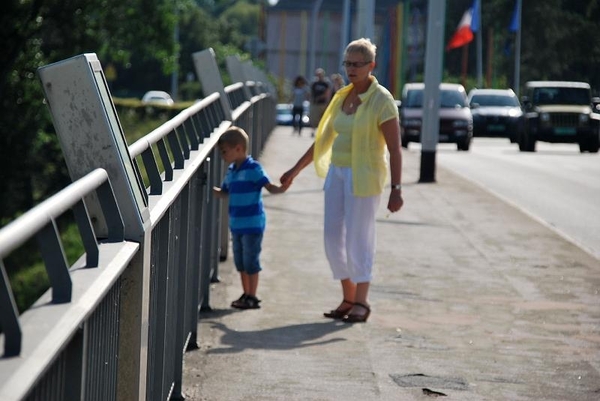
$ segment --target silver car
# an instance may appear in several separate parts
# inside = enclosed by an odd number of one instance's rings
[[[468,105],[466,92],[461,84],[440,83],[440,105],[439,114],[440,118],[439,129],[439,143],[456,143],[458,150],[465,151],[469,150],[473,134],[473,121],[471,111]],[[409,142],[420,142],[422,125],[424,83],[408,83],[404,85],[400,110],[401,124],[401,141],[403,147],[408,147]]]

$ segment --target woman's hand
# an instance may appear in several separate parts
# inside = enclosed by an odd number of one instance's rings
[[[295,169],[290,169],[281,176],[280,181],[283,186],[287,188],[288,187],[292,184],[293,180],[297,174],[294,170]]]
[[[404,202],[402,196],[401,190],[392,189],[390,193],[387,209],[393,213],[399,211],[402,207]]]

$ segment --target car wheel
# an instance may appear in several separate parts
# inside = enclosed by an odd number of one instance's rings
[[[535,149],[536,141],[528,132],[524,132],[520,137],[519,142],[519,149],[520,151],[529,152],[535,152]]]
[[[587,151],[591,153],[598,153],[598,152],[600,148],[600,139],[598,138],[593,138],[586,141],[580,142],[579,144],[581,154]]]
[[[460,151],[467,151],[469,150],[471,141],[470,138],[466,138],[457,141],[457,150]]]

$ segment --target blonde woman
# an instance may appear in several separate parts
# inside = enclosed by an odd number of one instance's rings
[[[339,280],[342,288],[342,301],[336,308],[324,313],[324,317],[338,319],[349,323],[366,322],[371,312],[368,296],[374,259],[376,237],[375,216],[382,194],[389,191],[387,207],[391,213],[399,211],[403,205],[401,186],[402,157],[399,136],[399,124],[398,111],[393,97],[386,88],[380,85],[372,73],[375,66],[376,46],[368,39],[363,38],[350,42],[345,50],[344,65],[349,84],[338,90],[326,110],[317,128],[315,141],[291,169],[284,173],[280,180],[287,187],[305,167],[313,162],[318,174],[325,178],[324,243],[325,251],[334,279]],[[386,158],[386,149],[390,154],[389,164]]]

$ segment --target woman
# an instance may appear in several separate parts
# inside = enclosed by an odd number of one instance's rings
[[[390,155],[389,167],[391,188],[387,207],[390,212],[398,212],[403,204],[401,192],[401,158],[398,111],[392,95],[371,74],[375,66],[376,47],[369,40],[364,38],[353,41],[346,47],[344,62],[349,84],[338,91],[326,110],[319,124],[314,142],[296,164],[281,177],[281,184],[289,185],[302,170],[313,161],[318,174],[325,178],[324,242],[326,255],[335,279],[340,280],[343,294],[342,302],[336,308],[324,314],[328,318],[341,319],[346,322],[366,322],[371,312],[368,296],[375,250],[375,214],[385,187],[387,174],[386,145]]]

